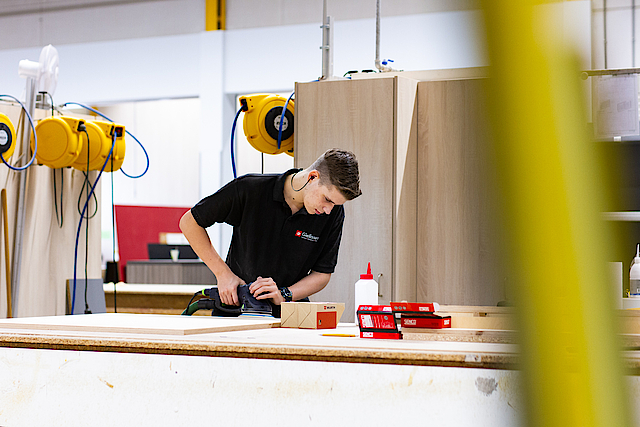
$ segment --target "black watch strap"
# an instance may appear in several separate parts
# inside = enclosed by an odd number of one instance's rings
[[[282,287],[284,288],[280,288],[280,291],[283,298],[284,298],[285,302],[291,302],[292,300],[292,294],[289,288],[287,287]]]

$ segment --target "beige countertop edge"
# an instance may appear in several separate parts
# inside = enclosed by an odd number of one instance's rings
[[[202,356],[311,361],[402,365],[409,365],[517,370],[520,358],[517,353],[503,352],[424,350],[396,348],[364,347],[358,348],[343,346],[326,347],[310,344],[296,344],[251,343],[196,341],[172,338],[171,340],[133,337],[76,336],[63,334],[45,334],[1,331],[0,336],[0,347],[85,351]],[[624,354],[624,362],[627,375],[640,376],[640,348],[629,348]]]
[[[0,337],[0,347],[85,351],[160,354],[268,359],[379,364],[441,366],[512,370],[517,368],[518,355],[510,353],[499,353],[436,351],[424,351],[400,349],[381,349],[338,347],[325,347],[310,345],[293,345],[289,344],[279,345],[262,344],[197,342],[181,341],[158,341],[116,338],[82,337],[3,333]]]

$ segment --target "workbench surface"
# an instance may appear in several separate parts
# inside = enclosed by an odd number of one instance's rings
[[[279,328],[277,319],[239,319],[116,313],[0,320],[0,408],[0,425],[77,425],[89,419],[97,426],[126,425],[189,425],[203,422],[201,407],[216,415],[216,422],[230,427],[246,425],[246,420],[262,419],[267,415],[280,426],[323,425],[364,425],[422,425],[426,414],[443,427],[473,426],[478,427],[519,426],[524,403],[520,390],[519,353],[517,344],[482,342],[460,342],[441,340],[382,340],[322,334],[358,334],[358,328],[352,324],[341,324],[335,329],[318,330]],[[627,379],[634,399],[640,389],[640,352],[626,351]],[[100,408],[114,408],[96,415],[96,406],[89,402],[101,402]],[[246,328],[207,333],[208,328]]]
[[[466,367],[517,370],[518,350],[517,344],[485,342],[460,342],[448,340],[447,334],[456,330],[444,330],[424,340],[359,339],[359,329],[354,324],[342,323],[335,329],[295,329],[279,327],[279,319],[194,317],[145,314],[107,313],[101,314],[9,319],[0,319],[0,346],[4,347],[156,354],[187,355],[263,359],[296,360],[407,365]],[[624,335],[626,369],[633,375],[640,375],[640,335]],[[326,336],[322,334],[339,334],[356,336]]]
[[[368,339],[348,336],[323,336],[323,334],[335,334],[358,335],[358,327],[352,324],[341,324],[335,329],[314,330],[281,328],[270,325],[257,325],[261,329],[183,334],[165,332],[161,329],[149,332],[147,325],[151,323],[165,323],[174,316],[110,313],[102,314],[0,320],[0,346],[6,347],[138,353],[188,355],[267,359],[323,361],[409,365],[454,366],[499,369],[516,369],[517,355],[517,346],[513,344],[462,342]],[[123,320],[144,324],[139,334],[132,329],[119,333],[116,328],[92,330],[91,326],[100,323],[105,326],[122,324]],[[241,325],[248,319],[178,317],[174,320],[182,324],[187,320],[199,325],[203,322],[226,324],[232,319]],[[254,319],[247,320],[258,324],[266,321]],[[88,327],[78,328],[82,323]]]

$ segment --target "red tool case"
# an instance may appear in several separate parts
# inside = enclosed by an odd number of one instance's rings
[[[398,302],[391,302],[390,304],[395,315],[399,315],[401,327],[406,328],[424,328],[439,329],[451,327],[451,316],[441,316],[434,313],[439,309],[438,303],[420,303]]]
[[[396,339],[401,339],[402,335],[397,326],[396,319],[391,307],[386,305],[360,305],[357,312],[361,338]]]

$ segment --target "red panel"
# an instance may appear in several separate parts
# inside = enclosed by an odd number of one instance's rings
[[[337,327],[337,314],[334,310],[333,312],[317,312],[317,329],[332,329]]]
[[[159,243],[159,233],[180,233],[179,221],[183,214],[191,208],[180,207],[167,207],[133,206],[115,205],[118,246],[120,258],[120,279],[126,282],[125,269],[128,260],[148,260],[147,243]]]
[[[402,339],[402,332],[379,332],[363,331],[361,330],[360,334],[360,338],[364,338],[385,339]]]
[[[449,316],[444,317],[442,316],[409,317],[403,316],[401,319],[401,323],[402,327],[407,328],[427,328],[434,329],[451,328],[451,317]]]

